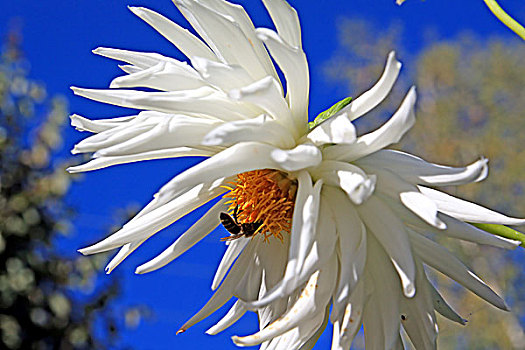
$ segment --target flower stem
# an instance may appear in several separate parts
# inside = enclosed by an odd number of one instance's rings
[[[525,248],[525,234],[503,225],[494,224],[474,223],[470,223],[474,226],[480,229],[495,235],[514,240],[521,242],[520,246]]]
[[[525,28],[515,20],[506,13],[499,5],[495,0],[483,0],[493,14],[504,24],[513,31],[525,41]]]

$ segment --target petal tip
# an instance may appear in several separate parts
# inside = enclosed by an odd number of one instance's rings
[[[138,275],[144,274],[150,271],[143,265],[140,266],[136,267],[135,271],[133,272]]]
[[[82,248],[77,250],[77,252],[78,252],[85,256],[90,255],[90,251],[89,247],[85,248]]]
[[[503,303],[502,307],[503,306],[501,309],[505,311],[510,312],[511,310],[511,309],[505,301],[503,299]]]
[[[127,8],[132,12],[137,15],[139,14],[137,13],[140,13],[144,11],[144,8],[139,6],[134,6],[128,5]]]
[[[233,100],[238,101],[242,98],[242,91],[239,89],[233,89],[228,92],[228,97]]]
[[[440,230],[446,230],[448,228],[445,222],[444,222],[436,217],[435,227],[439,229]]]
[[[231,339],[234,344],[238,346],[242,346],[243,344],[241,340],[241,337],[237,336],[232,336]]]
[[[405,286],[404,285],[403,291],[404,295],[408,298],[412,298],[415,296],[416,290],[415,285],[412,283],[410,283]]]
[[[119,81],[114,80],[110,82],[109,88],[113,89],[118,88],[120,88],[121,87],[119,83],[117,82]]]

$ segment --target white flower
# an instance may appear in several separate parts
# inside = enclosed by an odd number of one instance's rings
[[[68,169],[74,173],[142,160],[200,155],[208,159],[178,175],[161,188],[150,203],[120,230],[97,244],[80,250],[84,255],[121,248],[107,267],[108,273],[152,235],[198,207],[218,197],[224,196],[199,220],[159,256],[137,268],[137,273],[151,272],[171,262],[220,225],[219,213],[237,211],[238,225],[253,223],[258,232],[245,228],[245,236],[230,241],[211,286],[215,293],[204,307],[181,327],[182,332],[208,316],[233,297],[239,298],[228,314],[207,332],[214,335],[228,327],[250,309],[259,313],[260,331],[252,335],[232,338],[240,347],[261,344],[263,349],[295,349],[312,346],[329,319],[333,324],[333,349],[347,349],[363,323],[367,349],[401,347],[400,328],[404,327],[417,349],[435,348],[437,331],[435,311],[460,324],[465,321],[450,308],[426,277],[425,265],[444,273],[496,307],[507,309],[503,300],[447,250],[427,237],[428,233],[506,248],[514,248],[517,243],[479,230],[466,222],[522,225],[525,221],[511,218],[438,191],[435,187],[457,185],[480,181],[487,175],[487,159],[481,159],[466,167],[456,168],[432,164],[406,153],[383,149],[399,140],[414,123],[415,88],[410,89],[396,113],[378,130],[357,136],[352,121],[368,113],[388,95],[402,66],[393,53],[388,56],[386,69],[376,84],[333,116],[309,131],[308,116],[309,73],[296,11],[283,0],[263,0],[277,29],[255,28],[242,7],[222,0],[178,0],[174,2],[204,41],[159,14],[144,8],[130,9],[173,43],[190,59],[192,65],[157,54],[105,48],[95,49],[95,53],[128,63],[120,67],[127,75],[114,79],[108,90],[73,88],[76,94],[98,101],[143,110],[134,116],[92,121],[73,114],[72,123],[78,130],[96,133],[75,146],[73,153],[94,152],[93,161]],[[277,62],[286,80],[285,89],[271,60]],[[137,91],[133,87],[146,87],[155,91]]]

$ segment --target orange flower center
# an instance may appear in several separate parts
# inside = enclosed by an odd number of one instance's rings
[[[226,187],[231,191],[224,196],[232,199],[226,203],[229,204],[229,211],[232,215],[238,206],[237,218],[239,223],[248,223],[261,222],[261,225],[255,234],[262,233],[266,241],[271,235],[283,240],[283,232],[290,232],[296,191],[297,187],[297,181],[288,178],[286,174],[277,170],[265,169],[251,171],[237,175],[236,181],[230,183],[232,187]]]

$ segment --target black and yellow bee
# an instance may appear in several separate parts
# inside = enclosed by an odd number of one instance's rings
[[[240,238],[244,236],[249,237],[253,236],[262,224],[262,222],[242,223],[238,222],[238,218],[239,210],[238,212],[238,206],[234,209],[233,217],[225,212],[221,212],[219,217],[221,222],[224,227],[231,235],[227,237],[222,238],[221,240],[234,240]]]

